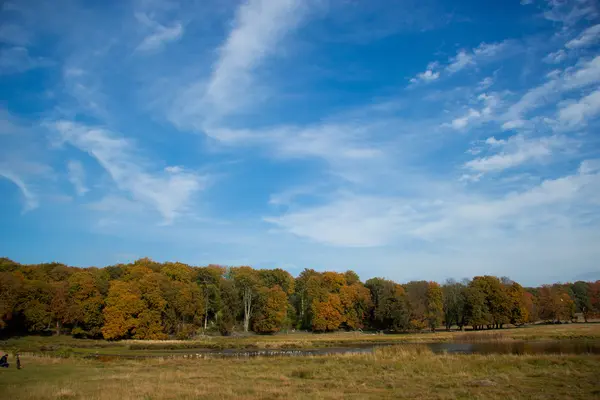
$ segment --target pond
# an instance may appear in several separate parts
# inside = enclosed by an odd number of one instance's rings
[[[572,339],[573,340],[547,341],[500,341],[469,343],[448,342],[442,343],[408,344],[397,344],[404,347],[419,346],[427,346],[434,354],[573,354],[600,354],[600,341]],[[388,346],[393,344],[365,344],[346,347],[335,347],[307,349],[261,349],[249,350],[231,349],[217,350],[193,349],[156,353],[149,351],[140,351],[139,355],[102,355],[94,356],[102,359],[123,358],[167,357],[182,358],[231,358],[282,356],[307,356],[372,353],[376,348]]]

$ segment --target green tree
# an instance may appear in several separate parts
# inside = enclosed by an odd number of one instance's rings
[[[426,310],[425,317],[427,321],[429,327],[434,333],[437,326],[441,325],[443,316],[443,293],[442,289],[438,283],[434,282],[429,282],[426,294]]]
[[[229,274],[232,279],[242,301],[243,309],[243,321],[244,331],[248,333],[254,304],[256,300],[257,295],[260,284],[260,281],[258,272],[250,267],[244,266],[230,269]]]

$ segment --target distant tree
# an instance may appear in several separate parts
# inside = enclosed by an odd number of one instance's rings
[[[110,340],[121,339],[131,337],[134,335],[139,324],[139,316],[146,308],[144,302],[138,289],[133,282],[113,281],[111,283],[106,302],[106,306],[103,311],[104,317],[104,325],[102,329],[102,333],[105,339]]]
[[[253,330],[258,333],[274,333],[279,331],[283,327],[287,314],[287,298],[286,294],[278,284],[270,288],[264,287],[258,288],[257,305],[255,315],[253,319]]]
[[[259,276],[258,272],[250,267],[245,266],[232,268],[229,272],[230,276],[232,279],[242,301],[243,307],[243,316],[244,320],[243,324],[245,333],[249,331],[250,324],[253,308],[257,295],[260,284]]]
[[[368,289],[359,281],[353,280],[353,284],[343,286],[340,290],[340,300],[342,304],[343,310],[344,323],[346,327],[353,330],[358,329],[362,329],[366,320],[367,320],[373,306],[369,289]]]
[[[314,301],[312,306],[313,310],[313,318],[312,327],[314,331],[332,331],[337,330],[344,321],[343,312],[343,307],[340,298],[338,294],[331,293],[327,295],[327,298],[323,301]]]
[[[540,317],[544,320],[551,322],[558,322],[568,320],[572,317],[575,307],[574,302],[569,295],[566,290],[562,285],[545,285],[540,288],[538,300]]]
[[[233,282],[229,280],[223,279],[219,283],[219,290],[221,302],[221,306],[216,316],[217,325],[219,330],[222,335],[227,336],[232,333],[235,325],[235,319],[237,312],[241,305],[239,296]]]
[[[407,296],[411,313],[411,327],[418,330],[428,328],[427,315],[427,292],[430,284],[426,281],[412,281],[403,285],[403,286]]]
[[[22,296],[23,284],[23,278],[20,273],[4,272],[0,272],[0,329],[4,328],[11,319],[16,310],[17,303]],[[0,264],[5,270],[9,270],[12,265],[6,258],[0,260]]]
[[[589,283],[589,289],[590,303],[593,315],[600,315],[600,280]]]
[[[450,279],[442,286],[443,294],[443,308],[445,325],[447,330],[450,330],[453,325],[457,325],[461,330],[464,325],[465,311],[465,285]]]
[[[437,326],[441,325],[443,316],[443,292],[439,284],[435,282],[429,282],[426,294],[426,310],[425,317],[429,327],[434,333]]]
[[[374,278],[367,281],[365,285],[370,291],[373,304],[373,309],[371,315],[371,325],[377,329],[395,331],[404,331],[410,328],[410,313],[407,296],[402,286],[392,281],[381,278]]]
[[[591,288],[589,283],[581,281],[578,281],[571,285],[571,290],[573,294],[573,299],[575,303],[576,310],[582,314],[586,323],[588,322],[588,319],[592,311],[591,292]]]

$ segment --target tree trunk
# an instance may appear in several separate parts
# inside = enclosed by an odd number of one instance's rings
[[[249,287],[244,290],[244,331],[247,332],[249,331],[249,326],[250,318],[252,307],[252,291]]]
[[[205,332],[207,328],[208,312],[208,294],[206,297],[205,305],[205,309],[204,326],[204,327]]]
[[[56,324],[56,335],[59,336],[61,332],[60,322],[57,319]]]

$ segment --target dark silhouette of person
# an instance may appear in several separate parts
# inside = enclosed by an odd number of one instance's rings
[[[21,369],[22,368],[21,366],[21,362],[18,352],[16,355],[16,365],[17,369]]]
[[[8,358],[8,354],[4,354],[0,359],[0,367],[4,368],[8,368],[9,367]]]

